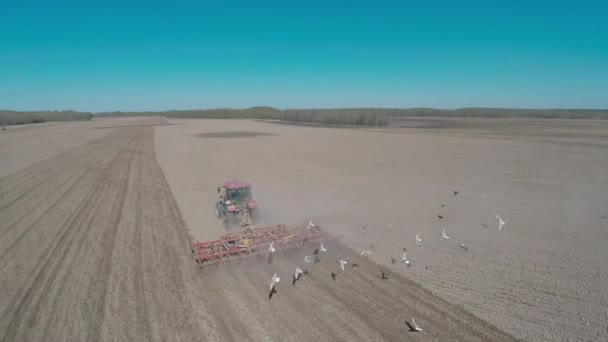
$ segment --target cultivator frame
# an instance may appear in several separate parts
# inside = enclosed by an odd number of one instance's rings
[[[294,248],[320,242],[329,236],[318,227],[305,227],[281,225],[274,226],[254,227],[250,226],[239,231],[227,234],[216,240],[205,242],[194,242],[192,251],[195,256],[195,259],[200,268],[210,266],[257,255],[269,254],[269,246],[271,242],[275,242],[274,246],[278,251],[282,250]]]

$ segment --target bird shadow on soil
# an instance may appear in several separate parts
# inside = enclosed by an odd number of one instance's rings
[[[278,292],[277,291],[275,287],[273,287],[270,291],[269,296],[269,300],[271,300],[274,294]]]

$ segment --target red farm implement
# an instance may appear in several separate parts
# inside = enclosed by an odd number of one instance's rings
[[[197,242],[193,244],[193,253],[200,268],[257,255],[269,254],[269,244],[274,242],[274,247],[278,250],[285,250],[320,242],[328,237],[317,226],[311,227],[298,227],[282,225],[274,225],[276,226],[256,227],[248,227],[236,232],[230,233],[223,236],[217,240],[205,242]]]

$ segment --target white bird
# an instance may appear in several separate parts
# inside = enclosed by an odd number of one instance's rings
[[[270,243],[269,250],[270,253],[274,253],[275,251],[274,245],[274,241]]]
[[[370,253],[372,252],[365,250],[361,252],[361,256],[366,255],[372,254]]]
[[[327,250],[324,246],[322,242],[321,241],[320,250],[322,252],[326,252]]]
[[[294,275],[295,280],[298,280],[300,276],[303,272],[299,267],[297,267],[295,272]]]
[[[310,220],[307,227],[310,231],[310,228],[315,227],[316,227]]]
[[[388,228],[392,228],[392,223],[389,223],[387,224]]]
[[[402,256],[402,263],[403,263],[409,266],[410,262],[407,258],[407,252],[404,252]]]
[[[304,261],[305,263],[309,263],[312,262],[312,256],[304,256]]]
[[[414,329],[412,330],[418,332],[423,330],[415,321],[413,317],[411,320],[411,327]]]
[[[280,278],[279,278],[277,273],[275,272],[272,278],[272,280],[270,286],[270,287],[271,292],[280,281]]]
[[[341,259],[339,262],[341,267],[342,271],[346,271],[345,270],[344,266],[347,264],[347,261]]]
[[[422,239],[421,240],[420,234],[416,234],[415,239],[415,241],[417,245],[421,245]]]
[[[496,213],[495,214],[496,217],[499,221],[499,227],[498,225],[499,230],[499,232],[506,223],[502,218],[501,216]]]
[[[446,230],[447,229],[443,228],[442,235],[442,239],[449,239],[451,238],[447,235]]]

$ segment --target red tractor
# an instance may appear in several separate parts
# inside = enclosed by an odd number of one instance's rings
[[[238,224],[246,227],[238,231],[230,232],[216,240],[192,243],[192,252],[199,267],[210,266],[251,256],[267,254],[273,252],[268,249],[272,243],[277,249],[289,249],[318,243],[330,237],[316,225],[300,226],[279,225],[255,227],[251,226],[257,207],[256,203],[251,197],[251,185],[242,181],[234,180],[226,182],[223,186],[218,187],[219,199],[216,205],[216,216],[223,221],[226,228],[233,224]]]
[[[217,217],[222,220],[226,229],[232,224],[237,224],[243,226],[247,226],[253,224],[257,208],[257,203],[252,199],[251,190],[251,185],[245,182],[236,180],[226,182],[223,186],[218,187],[219,199],[216,205],[215,212]]]

